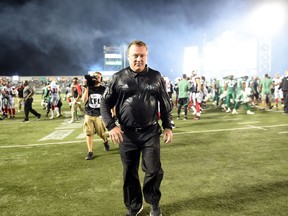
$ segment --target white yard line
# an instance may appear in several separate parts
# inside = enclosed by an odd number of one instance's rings
[[[253,121],[255,122],[242,122],[236,123],[241,125],[245,124],[243,125],[252,124],[262,123],[258,121]]]
[[[191,134],[204,133],[221,132],[230,131],[243,130],[260,129],[262,130],[266,128],[270,128],[283,127],[288,126],[288,124],[281,124],[279,125],[271,125],[259,127],[248,125],[246,127],[238,128],[221,129],[213,130],[194,131],[186,132],[173,133],[174,135]],[[78,143],[85,142],[85,140],[75,140],[73,141],[54,142],[52,142],[39,144],[39,143],[34,144],[22,145],[3,146],[0,146],[0,149],[13,148],[19,148],[36,147],[40,146],[57,145],[62,145],[73,144]],[[95,141],[100,141],[103,139],[95,139]]]
[[[247,125],[249,128],[263,130],[268,130],[262,127],[259,127],[251,125]]]
[[[288,132],[288,131],[282,131],[277,133],[281,134],[287,134]]]
[[[44,137],[39,140],[40,141],[53,140],[62,140],[66,137],[70,135],[74,130],[75,129],[71,129],[69,130],[56,130]]]
[[[0,149],[9,148],[23,148],[36,147],[40,146],[57,145],[65,145],[79,143],[83,142],[84,143],[87,141],[83,140],[75,140],[77,141],[73,140],[75,141],[71,141],[57,142],[52,142],[48,143],[36,144],[20,145],[6,146],[0,146]],[[99,141],[103,139],[101,139],[96,139],[93,141]]]

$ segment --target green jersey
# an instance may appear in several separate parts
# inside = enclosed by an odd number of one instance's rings
[[[243,78],[238,78],[237,81],[237,93],[241,93],[243,89],[242,88],[242,84],[245,82]]]
[[[179,94],[178,98],[188,98],[189,96],[190,84],[186,79],[182,79],[182,80],[178,82]]]
[[[234,93],[235,91],[235,86],[236,82],[233,78],[232,81],[230,78],[227,82],[227,87],[228,85],[227,92],[228,93]]]
[[[271,94],[271,86],[273,83],[272,79],[266,78],[264,78],[261,82],[262,89],[261,93],[264,94]]]

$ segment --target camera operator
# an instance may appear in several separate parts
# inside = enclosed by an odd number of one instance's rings
[[[96,72],[91,75],[85,75],[86,83],[84,92],[82,96],[82,100],[85,104],[85,117],[83,129],[86,134],[86,140],[88,149],[88,153],[85,159],[88,160],[93,160],[93,135],[96,134],[103,139],[104,149],[109,152],[110,147],[106,135],[106,128],[102,119],[100,115],[100,105],[104,91],[105,91],[105,87],[101,85],[102,79],[102,75],[100,72]]]

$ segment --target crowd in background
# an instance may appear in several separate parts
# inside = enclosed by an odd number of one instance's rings
[[[169,78],[164,76],[166,83],[166,90],[170,96],[172,105],[177,111],[177,119],[181,118],[182,110],[184,115],[183,120],[188,120],[190,111],[192,114],[190,118],[194,120],[199,120],[203,109],[207,108],[207,102],[211,102],[211,105],[215,107],[221,107],[222,111],[233,114],[237,114],[241,105],[246,109],[246,114],[251,115],[255,113],[251,111],[251,107],[256,107],[260,109],[270,109],[283,110],[283,114],[288,115],[287,110],[287,94],[288,88],[287,83],[288,71],[284,74],[276,74],[273,78],[268,74],[261,78],[257,76],[250,77],[246,76],[238,77],[232,74],[221,79],[214,78],[210,79],[200,75],[197,71],[193,71],[189,77],[184,73],[182,78],[177,78],[174,84]],[[63,100],[67,102],[71,108],[73,103],[75,103],[75,99],[72,94],[73,83],[73,79],[68,79],[64,80],[52,80],[45,82],[35,81],[30,81],[29,85],[38,93],[41,93],[42,100],[41,103],[43,110],[45,110],[45,116],[53,119],[61,116],[61,108],[63,104]],[[21,111],[24,102],[23,93],[24,88],[23,83],[12,84],[11,80],[0,79],[0,107],[1,119],[16,119],[16,113]],[[83,114],[83,110],[81,106],[81,102],[77,101],[79,109],[75,109],[75,117],[70,121],[72,123],[78,120],[78,113]],[[106,86],[109,80],[105,80],[102,85]],[[82,89],[82,80],[79,78],[79,84]]]
[[[282,110],[284,115],[288,115],[288,99],[287,95],[288,91],[288,71],[284,74],[281,75],[277,73],[274,77],[269,76],[269,74],[265,74],[261,79],[259,76],[244,76],[238,77],[234,75],[225,76],[221,79],[207,79],[203,76],[199,75],[197,71],[193,71],[190,77],[185,74],[184,73],[182,78],[177,79],[174,85],[173,85],[172,81],[165,77],[167,90],[171,98],[172,103],[175,109],[177,109],[177,119],[180,119],[181,111],[180,113],[181,108],[184,109],[184,115],[183,120],[188,120],[188,111],[192,111],[192,119],[199,120],[203,109],[207,108],[207,102],[210,101],[214,107],[221,107],[222,111],[233,114],[233,115],[238,114],[238,110],[241,105],[246,109],[246,114],[251,115],[256,114],[249,108],[256,107],[259,109],[267,110],[271,109]],[[174,100],[172,96],[175,93]]]

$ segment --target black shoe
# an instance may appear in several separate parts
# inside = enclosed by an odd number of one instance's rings
[[[29,120],[24,119],[22,122],[28,122]]]
[[[107,140],[103,143],[104,145],[104,149],[105,151],[109,151],[110,149],[110,147],[108,143],[108,140]]]
[[[127,211],[126,216],[135,216],[139,215],[139,213],[143,210],[143,206],[142,205],[140,209],[135,211],[136,210],[129,210]]]
[[[150,208],[150,216],[162,216],[161,210],[159,205],[151,205]]]
[[[40,119],[41,118],[41,114],[40,113],[37,117],[37,119]]]
[[[85,160],[92,160],[93,158],[93,152],[88,152],[87,156],[86,156]]]

